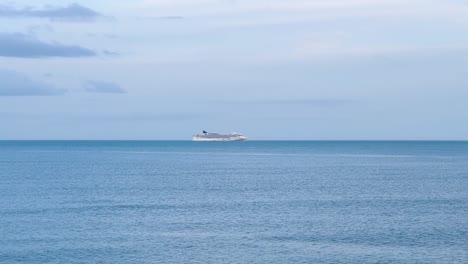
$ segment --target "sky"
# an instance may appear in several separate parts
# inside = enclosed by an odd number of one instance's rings
[[[468,0],[124,0],[78,1],[31,0],[0,1],[0,139],[133,139],[138,140],[191,139],[192,135],[203,130],[215,132],[238,132],[257,140],[468,140]]]

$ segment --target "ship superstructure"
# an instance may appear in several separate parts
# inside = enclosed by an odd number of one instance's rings
[[[224,134],[214,133],[210,133],[204,130],[202,134],[197,134],[193,136],[192,140],[195,141],[243,141],[247,140],[247,137],[243,135],[236,133]]]

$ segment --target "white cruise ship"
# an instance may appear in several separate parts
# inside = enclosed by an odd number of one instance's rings
[[[195,141],[243,141],[247,140],[247,137],[243,135],[236,133],[226,134],[210,133],[204,130],[202,134],[198,134],[193,136],[192,140]]]

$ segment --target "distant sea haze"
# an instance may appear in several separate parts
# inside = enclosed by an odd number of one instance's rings
[[[165,141],[0,141],[0,263],[387,263],[468,263],[468,142],[421,141],[391,142],[366,141],[362,142],[278,141],[215,142]]]

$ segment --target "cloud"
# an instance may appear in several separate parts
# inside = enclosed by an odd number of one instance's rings
[[[291,100],[285,99],[282,99],[278,100],[268,100],[253,102],[259,104],[264,104],[285,105],[285,104],[292,105],[298,105],[319,106],[327,107],[330,106],[338,106],[348,104],[354,101],[349,100],[341,99],[289,99]]]
[[[347,10],[357,8],[390,7],[408,2],[419,2],[420,0],[332,0],[270,0],[266,1],[250,0],[144,0],[137,3],[141,8],[162,10],[169,12],[177,11],[183,14],[204,14],[211,15],[244,13],[261,12],[278,12],[306,10]]]
[[[228,104],[251,105],[273,105],[277,106],[282,105],[290,105],[288,106],[296,105],[300,105],[318,107],[334,107],[347,105],[355,102],[356,101],[345,99],[266,99],[264,100],[260,100],[238,101],[226,101],[218,102],[216,103]]]
[[[145,113],[137,112],[135,113],[124,113],[102,114],[94,114],[91,116],[84,116],[81,118],[92,119],[97,120],[101,122],[106,120],[109,121],[125,121],[129,122],[150,121],[175,121],[173,122],[181,121],[185,121],[199,119],[202,117],[206,119],[206,115],[197,114],[193,113],[167,112],[159,113]]]
[[[45,57],[85,57],[96,56],[95,52],[89,49],[74,45],[64,45],[57,43],[45,43],[31,36],[19,33],[0,33],[0,57],[38,58]]]
[[[111,82],[95,81],[88,81],[88,82],[84,84],[84,88],[85,88],[87,92],[98,93],[117,93],[119,94],[126,93],[126,90],[116,84]]]
[[[63,89],[58,89],[48,84],[32,80],[27,76],[20,73],[14,71],[4,70],[0,70],[0,96],[41,96],[62,95],[67,91]]]
[[[102,16],[101,14],[91,9],[81,5],[75,3],[64,7],[46,7],[42,9],[36,9],[29,7],[20,9],[9,6],[0,6],[0,17],[29,17],[44,18],[48,18],[52,20],[63,20],[86,21],[92,21]]]
[[[180,20],[184,19],[184,16],[152,16],[150,17],[146,17],[142,19],[157,20]]]
[[[115,57],[113,56],[118,56],[121,55],[117,52],[115,52],[107,50],[103,50],[102,53],[102,54],[106,56],[110,56]]]
[[[209,113],[186,113],[174,112],[152,113],[133,112],[127,113],[128,112],[122,113],[99,113],[87,114],[71,113],[55,112],[51,113],[31,112],[4,112],[0,111],[0,118],[5,119],[12,119],[16,120],[21,119],[30,119],[35,120],[39,119],[43,120],[47,119],[64,120],[62,119],[77,121],[96,122],[100,123],[109,122],[130,122],[153,121],[161,121],[176,122],[203,119],[213,116]]]

